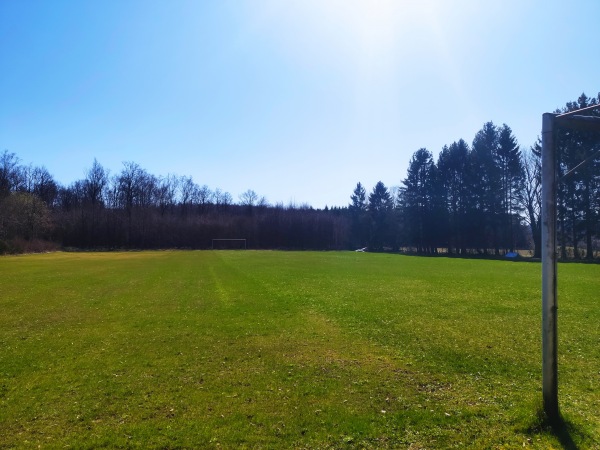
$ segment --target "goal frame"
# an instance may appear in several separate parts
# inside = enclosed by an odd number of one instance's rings
[[[215,244],[215,242],[243,242],[243,248],[240,247],[239,249],[247,250],[247,239],[243,238],[214,238],[216,239],[212,239],[211,248],[213,250],[215,250]],[[231,250],[233,249],[229,248],[225,250]],[[221,250],[220,249],[216,249],[217,250]]]

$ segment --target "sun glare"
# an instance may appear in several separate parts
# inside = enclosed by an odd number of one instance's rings
[[[367,65],[391,64],[407,52],[413,52],[425,40],[429,41],[439,35],[435,30],[443,13],[444,3],[439,0],[294,0],[283,2],[272,0],[264,0],[259,7],[254,7],[253,12],[260,22],[259,28],[275,34],[281,45],[289,47],[296,57],[320,58],[320,62],[343,59],[352,64]]]

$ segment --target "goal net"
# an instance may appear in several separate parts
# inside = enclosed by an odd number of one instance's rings
[[[212,239],[212,250],[247,250],[247,244],[246,239]]]

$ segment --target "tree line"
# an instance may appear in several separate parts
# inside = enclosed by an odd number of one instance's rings
[[[461,139],[443,147],[436,160],[431,152],[424,148],[417,150],[410,160],[406,177],[394,196],[380,181],[368,196],[365,189],[359,182],[351,197],[350,206],[352,241],[356,245],[367,245],[374,249],[407,249],[418,253],[433,254],[442,251],[451,254],[471,254],[502,255],[521,249],[531,249],[534,257],[539,257],[541,252],[541,145],[540,139],[529,148],[522,151],[509,125],[498,126],[488,121],[476,134],[471,144]],[[558,187],[558,242],[562,258],[594,259],[600,233],[600,135],[591,132],[559,130],[556,139],[560,183]],[[590,98],[583,94],[576,100],[554,111],[558,114],[598,104],[600,97]],[[582,161],[588,161],[585,165],[578,167]]]
[[[523,151],[509,126],[486,122],[470,144],[461,139],[443,147],[436,160],[429,150],[421,148],[413,154],[405,177],[398,188],[389,189],[380,180],[370,192],[359,182],[353,191],[348,206],[319,209],[306,205],[273,205],[250,189],[238,196],[237,202],[228,192],[198,184],[189,176],[154,176],[134,162],[124,162],[120,172],[112,175],[95,159],[83,178],[65,186],[60,185],[46,168],[22,164],[16,154],[4,150],[0,155],[0,253],[43,250],[53,248],[97,249],[210,248],[214,238],[245,238],[249,248],[296,249],[353,249],[366,247],[374,251],[409,251],[428,254],[502,254],[519,249],[532,249],[534,257],[540,254],[541,147],[539,141]],[[559,186],[558,202],[560,251],[563,258],[593,258],[600,232],[600,157],[593,154],[600,148],[597,134],[561,130],[557,136],[560,174],[565,175],[580,162],[591,157],[591,162],[565,177]],[[554,112],[566,112],[599,103],[600,99],[583,95]]]
[[[213,238],[246,238],[251,248],[316,249],[343,249],[344,219],[339,210],[319,211],[307,205],[271,205],[251,189],[241,194],[236,203],[230,193],[195,183],[191,177],[170,175],[159,177],[151,174],[134,162],[125,162],[120,172],[112,176],[96,159],[84,178],[62,187],[44,167],[23,166],[16,155],[5,150],[0,156],[0,253],[45,249],[53,243],[62,248],[89,249],[148,249],[181,248],[203,249],[211,247]]]

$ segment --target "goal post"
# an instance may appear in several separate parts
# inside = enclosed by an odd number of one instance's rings
[[[599,109],[600,105],[596,104],[587,107],[561,114],[544,113],[542,117],[542,221],[541,228],[542,258],[542,389],[544,410],[549,420],[554,424],[559,424],[561,420],[558,399],[558,353],[557,312],[558,308],[557,297],[557,195],[558,183],[571,173],[589,162],[596,156],[597,152],[570,170],[558,179],[556,143],[555,134],[559,128],[600,133],[600,117],[580,114],[588,111]]]
[[[247,240],[241,238],[229,239],[221,238],[212,239],[211,250],[247,250]]]

